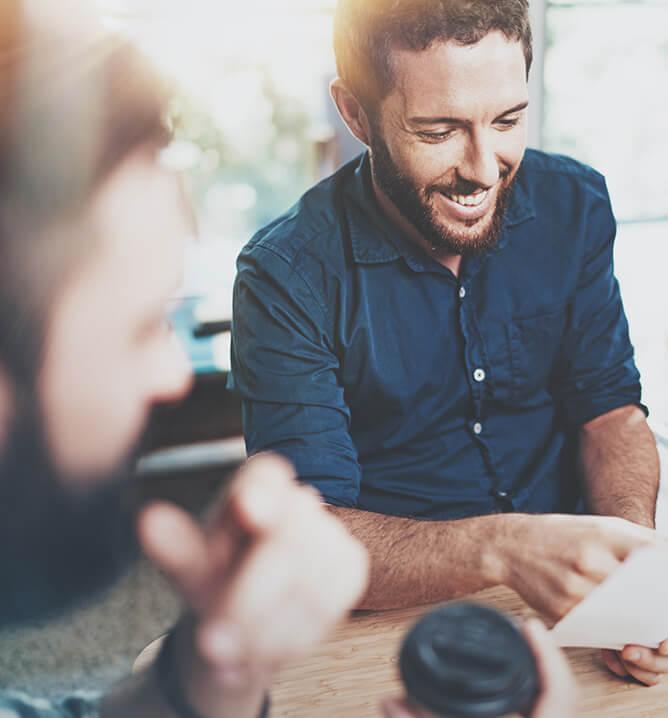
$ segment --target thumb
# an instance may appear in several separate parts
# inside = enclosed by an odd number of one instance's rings
[[[209,578],[210,568],[207,543],[204,533],[188,513],[177,507],[168,503],[156,502],[143,510],[138,519],[138,535],[145,554],[166,575],[170,582],[192,608],[196,611],[200,610],[206,584]]]

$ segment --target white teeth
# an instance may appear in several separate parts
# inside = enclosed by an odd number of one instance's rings
[[[484,191],[477,194],[464,196],[462,195],[447,195],[449,199],[460,205],[468,207],[476,207],[481,205],[485,200],[488,194],[488,191]]]

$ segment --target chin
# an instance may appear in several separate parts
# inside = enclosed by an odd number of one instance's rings
[[[492,231],[493,225],[494,214],[479,220],[472,224],[450,224],[445,222],[441,223],[441,230],[444,236],[451,238],[463,246],[469,246],[473,248],[481,246]]]

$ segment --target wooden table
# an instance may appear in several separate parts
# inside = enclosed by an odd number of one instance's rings
[[[378,707],[381,698],[402,693],[397,668],[397,655],[402,638],[414,622],[428,610],[424,608],[356,615],[338,629],[311,657],[295,663],[281,673],[272,691],[272,718],[380,718]],[[608,718],[668,718],[668,678],[665,684],[649,688],[615,678],[605,669],[596,650],[576,649],[567,651],[580,688],[580,718],[597,716]],[[479,594],[471,600],[483,602],[515,616],[526,617],[533,614],[515,594],[499,587]],[[143,668],[155,658],[158,646],[158,641],[147,648],[136,661],[135,670]]]
[[[274,718],[379,718],[378,704],[382,697],[400,694],[401,690],[397,675],[397,655],[401,640],[414,621],[424,614],[426,608],[357,615],[344,625],[310,658],[300,661],[283,671],[272,693]],[[603,665],[596,650],[576,649],[567,652],[577,678],[580,690],[581,717],[598,716],[609,718],[668,718],[668,684],[650,688],[622,681],[609,674]],[[481,601],[516,616],[528,616],[532,613],[515,594],[505,589],[493,589],[477,595],[473,600]]]

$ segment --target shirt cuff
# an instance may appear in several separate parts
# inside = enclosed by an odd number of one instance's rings
[[[579,428],[599,417],[615,410],[628,406],[634,406],[638,408],[648,417],[650,413],[648,407],[641,402],[636,396],[601,397],[587,402],[575,402],[575,404],[566,408],[566,420],[574,427]]]
[[[356,508],[358,500],[358,492],[356,486],[351,486],[349,480],[344,478],[316,476],[299,476],[299,482],[310,485],[320,493],[325,503],[329,505],[341,508]]]

